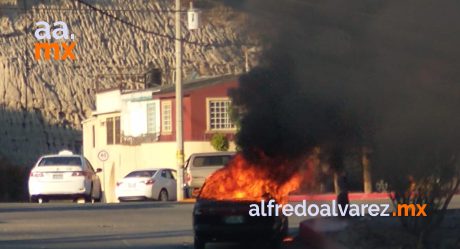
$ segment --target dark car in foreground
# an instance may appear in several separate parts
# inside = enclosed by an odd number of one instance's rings
[[[195,249],[204,249],[207,242],[231,242],[254,243],[266,245],[264,248],[280,248],[283,240],[288,231],[288,219],[284,216],[263,216],[253,217],[249,215],[250,205],[256,203],[247,201],[224,201],[198,198],[194,207],[193,216],[194,240]]]

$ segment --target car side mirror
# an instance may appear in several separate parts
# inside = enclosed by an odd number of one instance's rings
[[[103,171],[101,168],[97,168],[96,171],[96,173],[99,173]]]

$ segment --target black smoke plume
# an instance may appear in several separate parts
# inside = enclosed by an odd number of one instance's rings
[[[328,0],[318,1],[303,1],[248,0],[239,2],[233,6],[247,12],[252,30],[260,36],[266,47],[259,66],[241,77],[239,88],[230,93],[242,114],[240,132],[237,141],[247,156],[254,156],[259,149],[270,156],[280,156],[293,157],[310,150],[314,146],[329,144],[338,151],[354,146],[366,145],[374,148],[375,171],[383,174],[397,174],[402,177],[408,174],[430,174],[439,170],[433,158],[454,158],[460,150],[460,116],[458,112],[460,105],[460,28],[460,15],[456,12],[460,7],[460,2],[452,0],[440,1],[429,0],[407,1]]]

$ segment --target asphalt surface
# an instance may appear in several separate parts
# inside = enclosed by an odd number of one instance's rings
[[[177,203],[139,202],[131,203],[109,204],[98,203],[94,204],[60,203],[31,204],[27,203],[0,203],[0,248],[4,249],[13,248],[36,249],[54,248],[58,249],[71,248],[134,248],[138,249],[151,248],[166,249],[193,248],[192,213],[193,203]],[[290,234],[295,235],[300,221],[307,218],[294,216],[289,218],[290,226]],[[243,248],[241,245],[229,244],[210,244],[206,248],[227,249]],[[451,207],[460,209],[460,200],[457,196],[453,201]],[[365,203],[382,203],[382,200],[369,201]],[[285,249],[294,247],[286,245]]]
[[[138,249],[151,248],[166,249],[193,248],[192,213],[193,203],[173,203],[143,202],[112,204],[86,204],[60,203],[30,204],[26,203],[8,204],[0,204],[0,248],[5,249],[10,248],[39,249],[52,248],[60,249],[67,248],[134,248]],[[241,245],[229,244],[209,244],[208,248],[225,248],[232,249],[241,248]],[[290,221],[293,228],[297,227],[301,218],[293,217]]]

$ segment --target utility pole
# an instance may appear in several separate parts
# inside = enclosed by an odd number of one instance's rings
[[[184,155],[183,127],[183,106],[182,99],[183,101],[182,84],[182,48],[181,25],[181,0],[176,0],[175,3],[175,67],[175,88],[176,110],[176,139],[177,149],[176,153],[177,185],[177,200],[180,201],[184,199],[183,192],[183,177]]]

